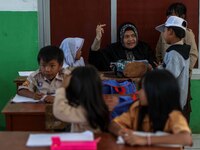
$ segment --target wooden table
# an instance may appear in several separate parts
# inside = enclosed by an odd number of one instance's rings
[[[13,103],[9,101],[3,109],[2,112],[5,116],[6,126],[6,130],[9,131],[46,131],[63,128],[63,123],[57,126],[53,125],[55,121],[58,123],[58,121],[61,122],[53,116],[52,109],[52,105],[47,104],[43,103]],[[108,97],[104,96],[105,101],[110,111],[118,104],[118,99],[111,99]]]
[[[44,103],[14,103],[8,102],[6,106],[3,108],[2,112],[5,116],[6,122],[6,130],[9,131],[44,131],[46,130],[45,125],[45,107],[46,107]]]
[[[28,137],[31,132],[0,132],[0,148],[3,150],[50,150],[50,147],[27,147],[26,144]],[[163,147],[145,146],[135,146],[133,147],[125,145],[120,145],[116,144],[116,141],[115,137],[110,134],[106,133],[101,133],[103,134],[99,134],[95,135],[96,139],[97,137],[101,137],[101,139],[99,143],[98,144],[98,150],[182,150],[182,148],[175,148]]]
[[[136,83],[137,84],[139,82],[140,78],[127,78],[123,77],[125,78],[120,78],[115,75],[113,71],[108,71],[104,72],[99,72],[100,76],[102,80],[113,79],[113,80],[122,81],[130,79]],[[18,87],[19,86],[25,81],[27,77],[25,76],[19,76],[14,80],[14,84],[15,82],[17,89]]]
[[[106,80],[111,79],[119,81],[129,80],[129,79],[136,83],[137,84],[139,82],[140,78],[130,78],[122,77],[124,78],[117,77],[113,71],[107,71],[105,72],[99,72],[101,80]]]
[[[25,82],[27,78],[27,76],[18,76],[14,81],[15,85],[16,83],[16,87],[18,90],[18,86],[22,85],[24,81]]]
[[[46,129],[45,120],[45,113],[46,105],[43,103],[12,103],[8,102],[7,104],[2,111],[2,112],[5,116],[6,122],[6,130],[9,131],[46,131],[50,129]],[[123,80],[127,80],[129,78],[116,78],[116,77],[113,72],[100,72],[102,80],[109,79]],[[112,111],[112,110],[118,103],[118,99],[111,99],[107,96],[104,96],[105,101],[108,106],[109,110]],[[26,79],[28,77],[22,77],[18,76],[14,81],[16,84],[17,89],[18,87],[18,86],[22,84]],[[136,78],[131,79],[136,82],[138,82],[138,80],[140,79]]]

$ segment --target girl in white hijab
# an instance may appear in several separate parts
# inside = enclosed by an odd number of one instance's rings
[[[83,38],[79,38],[75,37],[76,38],[65,38],[62,42],[60,46],[60,48],[63,50],[64,54],[65,59],[64,57],[64,59],[63,68],[72,67],[81,66],[85,66],[84,60],[82,56],[81,55],[82,52],[81,51],[84,41],[84,39]]]

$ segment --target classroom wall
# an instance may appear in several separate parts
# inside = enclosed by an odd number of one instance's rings
[[[19,71],[31,70],[35,70],[37,67],[36,57],[38,52],[38,32],[37,1],[35,0],[23,1],[25,0],[0,0],[0,53],[1,51],[0,58],[0,64],[1,68],[0,79],[0,112],[5,105],[16,92],[16,87],[13,81],[17,76]],[[5,129],[5,125],[4,116],[0,113],[0,130]]]
[[[191,103],[192,107],[191,119],[190,126],[192,130],[193,133],[200,133],[200,116],[199,118],[200,110],[199,108],[200,104],[200,91],[199,93],[200,85],[200,78],[198,79],[193,79],[191,82],[191,89],[192,99]]]
[[[81,37],[85,39],[84,44],[82,48],[82,54],[85,61],[87,62],[88,55],[89,49],[94,39],[96,32],[95,33],[96,25],[101,23],[106,24],[105,31],[103,35],[103,39],[101,45],[102,47],[107,45],[111,40],[111,21],[110,23],[111,17],[111,4],[110,0],[65,0],[53,1],[54,0],[50,1],[50,16],[51,44],[59,46],[63,39],[67,37]],[[75,6],[77,7],[72,7]]]

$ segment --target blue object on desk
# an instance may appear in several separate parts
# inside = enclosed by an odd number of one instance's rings
[[[103,94],[134,94],[136,92],[136,88],[135,84],[130,80],[120,81],[113,80],[112,79],[108,80],[104,80],[102,81],[103,87]]]
[[[111,114],[111,119],[113,119],[118,116],[122,114],[124,112],[128,111],[129,108],[134,102],[133,98],[130,96],[119,96],[119,104],[115,106],[115,107]]]

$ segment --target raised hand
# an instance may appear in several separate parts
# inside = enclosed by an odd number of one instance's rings
[[[96,38],[97,40],[101,40],[102,36],[104,32],[104,26],[105,28],[106,24],[99,24],[98,26],[97,24],[96,31]]]

